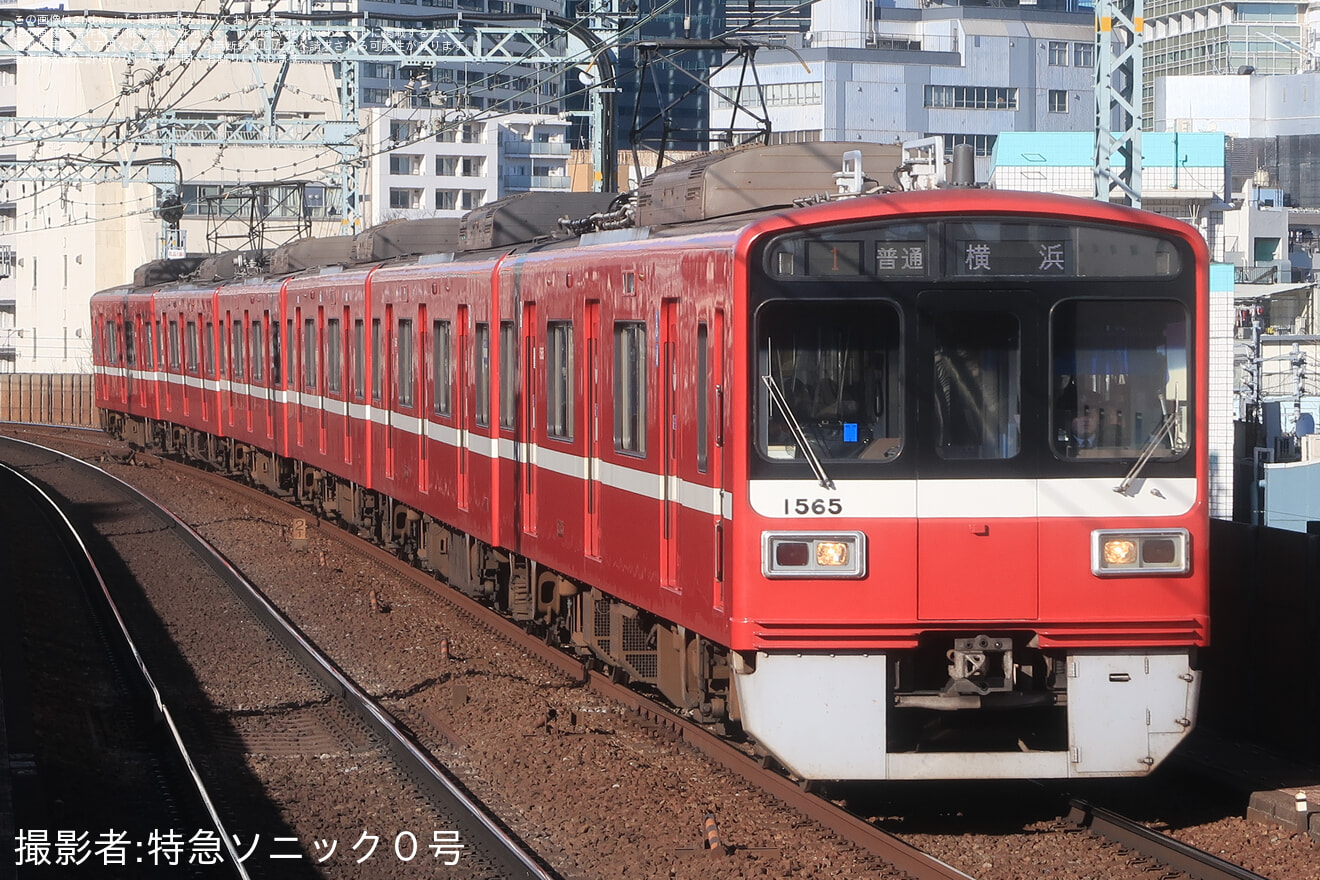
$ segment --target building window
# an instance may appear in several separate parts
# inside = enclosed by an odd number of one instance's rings
[[[573,356],[573,333],[572,322],[549,322],[547,330],[546,370],[547,388],[547,431],[550,437],[572,440],[573,435],[574,407]]]
[[[389,191],[389,207],[395,209],[417,209],[421,207],[422,189],[408,189],[391,187]]]
[[[485,190],[465,190],[460,193],[459,201],[461,209],[467,211],[473,210],[479,207],[484,203],[485,197]]]
[[[1094,44],[1089,42],[1076,42],[1072,44],[1073,48],[1073,66],[1085,68],[1089,68],[1094,66]]]
[[[410,154],[396,154],[390,154],[390,173],[396,175],[421,175],[423,166],[423,156]]]
[[[1069,66],[1070,43],[1063,41],[1049,41],[1048,46],[1048,64],[1051,66]]]
[[[390,123],[389,138],[397,143],[409,142],[417,139],[422,131],[420,122],[409,120],[392,120]]]
[[[458,210],[458,191],[452,190],[435,190],[435,210]]]
[[[614,328],[614,442],[616,450],[645,456],[646,407],[646,333],[645,322],[618,322]]]
[[[1068,92],[1065,90],[1049,90],[1048,95],[1049,112],[1054,113],[1068,113]]]
[[[433,409],[436,414],[448,416],[452,413],[451,333],[451,323],[447,321],[434,321],[432,338],[433,342],[432,365]]]
[[[973,109],[1018,110],[1018,89],[1013,87],[988,87],[941,85],[925,85],[925,107],[939,109]]]
[[[414,353],[415,349],[413,321],[409,319],[399,319],[398,325],[396,377],[397,389],[397,401],[400,406],[410,407],[414,406]]]
[[[946,155],[951,157],[954,147],[960,145],[969,145],[973,146],[975,156],[987,157],[992,155],[997,135],[983,134],[939,133],[928,133],[926,137],[943,137]]]

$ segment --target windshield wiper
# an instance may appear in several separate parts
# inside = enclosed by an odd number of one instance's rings
[[[1112,490],[1117,493],[1126,495],[1131,486],[1138,478],[1145,466],[1152,457],[1166,433],[1173,441],[1173,433],[1178,422],[1178,403],[1175,397],[1172,408],[1159,427],[1154,433],[1128,473],[1120,484]]]
[[[783,412],[793,436],[798,443],[822,487],[831,490],[836,489],[833,480],[829,478],[803,430],[789,406],[784,395],[773,377],[764,374],[761,378],[769,392],[772,400]]]

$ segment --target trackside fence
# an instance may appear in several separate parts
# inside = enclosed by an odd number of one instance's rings
[[[9,373],[0,375],[0,421],[52,424],[87,427],[94,427],[99,424],[94,405],[93,378],[90,374],[45,374]]]
[[[1296,757],[1320,761],[1320,663],[1316,663],[1320,640],[1320,536],[1215,519],[1211,529],[1211,646],[1202,655],[1204,674],[1200,720],[1208,726]]]

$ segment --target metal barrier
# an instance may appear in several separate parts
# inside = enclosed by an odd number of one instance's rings
[[[0,421],[22,422],[90,427],[99,425],[94,402],[93,377],[89,374],[36,374],[12,373],[0,375]]]

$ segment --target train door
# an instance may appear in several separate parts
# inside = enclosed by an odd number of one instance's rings
[[[459,510],[469,509],[469,460],[468,435],[471,412],[468,383],[469,366],[472,362],[473,352],[468,320],[468,305],[458,305],[456,315],[457,349],[454,365],[454,382],[455,404],[454,422],[456,426],[456,503]]]
[[[536,418],[537,358],[536,312],[534,303],[524,303],[522,321],[523,368],[522,379],[521,446],[524,451],[519,457],[522,495],[519,511],[522,532],[533,536],[537,534],[536,478],[537,454],[537,422]]]
[[[922,448],[917,492],[918,528],[918,618],[925,620],[1031,619],[1037,615],[1037,489],[1029,459],[1033,446],[1022,439],[1035,435],[1033,408],[1024,405],[1024,385],[1034,376],[1036,355],[1029,341],[1035,339],[1026,295],[1009,292],[967,294],[929,290],[918,298],[920,393],[930,404],[919,430]]]
[[[722,455],[724,406],[724,313],[717,309],[711,322],[699,322],[697,330],[697,379],[698,383],[696,461],[699,474],[705,474],[713,489],[711,494],[713,539],[712,544],[713,564],[710,573],[712,588],[712,607],[723,611],[725,604],[723,566],[723,459]],[[698,546],[706,536],[697,535]]]
[[[327,395],[325,390],[328,384],[327,372],[332,368],[328,358],[323,356],[326,345],[321,341],[329,337],[324,307],[318,307],[312,331],[310,358],[315,373],[311,378],[311,387],[316,416],[317,440],[317,449],[319,454],[324,456],[327,451],[328,429],[327,420],[328,416]]]
[[[587,301],[585,313],[584,348],[586,440],[587,469],[584,534],[585,538],[584,555],[594,559],[600,559],[599,484],[600,441],[599,419],[600,347],[601,321],[599,301]]]
[[[419,304],[416,322],[417,343],[415,349],[409,351],[408,356],[413,362],[410,367],[416,388],[414,411],[418,428],[418,453],[417,486],[420,493],[428,492],[429,468],[429,437],[430,411],[427,390],[426,371],[419,368],[423,361],[425,352],[430,350],[430,329],[427,323],[427,309],[425,304]]]
[[[660,344],[661,354],[660,373],[662,416],[662,480],[661,487],[662,511],[660,561],[660,576],[661,586],[677,592],[681,590],[677,576],[678,560],[678,527],[681,510],[679,466],[679,420],[677,410],[678,363],[677,342],[678,337],[677,324],[678,300],[664,299],[661,306],[660,325]]]
[[[383,341],[384,363],[383,362],[385,387],[383,398],[385,405],[384,422],[386,446],[385,453],[385,474],[388,479],[393,479],[395,475],[395,458],[394,415],[395,363],[397,356],[394,347],[394,308],[392,304],[386,306],[384,329],[385,337]]]

